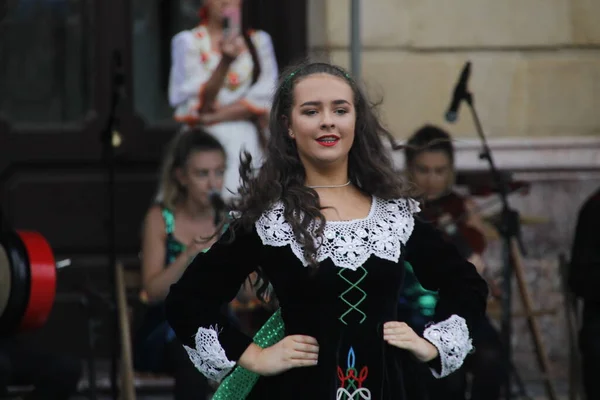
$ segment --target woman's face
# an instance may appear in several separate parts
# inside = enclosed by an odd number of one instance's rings
[[[223,185],[223,180],[225,168],[225,159],[224,155],[221,151],[216,150],[212,151],[195,151],[191,153],[184,168],[177,170],[177,176],[182,186],[186,188],[188,198],[193,201],[205,207],[210,205],[209,195],[213,191],[221,192]]]
[[[224,17],[226,17],[232,9],[236,9],[239,13],[241,6],[242,0],[206,0],[204,4],[207,6],[209,18],[219,22],[220,23]]]
[[[348,155],[354,141],[356,117],[354,103],[354,97],[352,89],[345,80],[325,73],[309,75],[296,83],[293,94],[294,98],[291,113],[288,133],[291,139],[295,141],[300,159],[304,166],[325,167],[338,163],[347,163]]]
[[[423,151],[416,156],[409,167],[409,171],[413,181],[429,200],[434,199],[446,193],[450,187],[454,173],[451,158],[443,151]]]

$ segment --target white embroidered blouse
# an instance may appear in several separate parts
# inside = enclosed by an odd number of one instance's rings
[[[202,106],[202,95],[204,87],[221,60],[220,51],[212,47],[210,36],[205,25],[201,25],[195,28],[178,33],[172,40],[172,62],[169,85],[169,102],[175,109],[175,118],[181,121],[188,121],[196,116],[196,111]],[[250,36],[256,48],[261,70],[258,80],[252,85],[253,62],[249,51],[243,51],[230,66],[225,82],[216,99],[217,103],[225,105],[240,101],[251,111],[260,114],[266,113],[270,110],[272,97],[278,73],[277,63],[270,36],[265,31],[253,31]]]
[[[183,123],[194,125],[198,123],[198,112],[202,106],[205,86],[222,59],[220,50],[212,48],[210,35],[205,25],[201,25],[195,28],[178,33],[172,40],[172,61],[169,84],[169,99],[171,106],[175,108],[174,118]],[[230,66],[223,86],[219,91],[215,100],[216,107],[228,105],[238,102],[247,108],[253,115],[266,117],[270,111],[272,97],[275,89],[278,73],[278,68],[270,35],[263,31],[253,31],[249,36],[256,49],[257,57],[260,64],[260,74],[256,82],[252,82],[254,66],[250,51],[243,51]],[[261,163],[262,151],[256,125],[250,119],[244,120],[226,121],[202,127],[218,139],[223,146],[228,156],[226,172],[225,170],[223,197],[228,198],[237,191],[239,184],[239,156],[242,151],[247,151],[252,155],[254,167],[258,167]]]

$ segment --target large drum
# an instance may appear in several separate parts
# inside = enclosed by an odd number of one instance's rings
[[[46,322],[53,306],[56,292],[56,265],[51,248],[43,236],[36,232],[26,231],[9,231],[3,232],[0,236],[0,334],[7,334],[20,331],[32,330],[42,327]]]

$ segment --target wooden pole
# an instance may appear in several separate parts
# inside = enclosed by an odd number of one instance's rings
[[[120,398],[123,400],[136,400],[132,354],[129,315],[127,301],[127,295],[124,274],[124,268],[121,262],[117,261],[115,265],[115,278],[120,337],[121,341],[121,394]]]

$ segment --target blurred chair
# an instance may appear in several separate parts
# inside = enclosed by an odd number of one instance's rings
[[[174,379],[167,375],[160,375],[140,373],[136,372],[133,365],[132,330],[136,305],[142,305],[144,301],[141,291],[141,276],[139,268],[126,268],[121,260],[116,262],[115,269],[115,277],[117,310],[119,321],[119,331],[121,344],[120,365],[120,400],[135,400],[138,393],[173,393]]]

